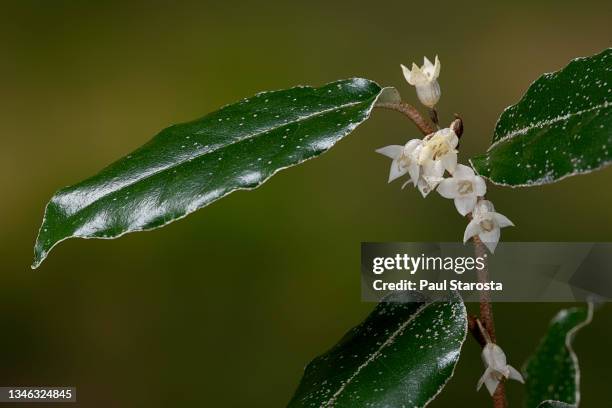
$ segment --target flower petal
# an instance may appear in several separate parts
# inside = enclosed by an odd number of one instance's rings
[[[493,254],[498,243],[500,236],[500,228],[495,228],[488,232],[484,232],[484,231],[479,234],[479,237],[492,254]]]
[[[441,181],[445,170],[441,162],[442,161],[427,161],[423,167],[423,173],[425,178],[439,179],[438,182]]]
[[[467,215],[469,213],[473,210],[475,206],[478,198],[474,195],[469,196],[464,196],[455,198],[454,201],[456,207],[459,213],[463,216]],[[439,186],[438,189],[439,191]]]
[[[417,186],[423,197],[425,197],[432,191],[432,187],[431,186],[426,180],[424,177],[420,177],[417,182]]]
[[[455,149],[459,143],[459,139],[455,133],[452,129],[448,129],[451,134],[450,133],[448,144],[449,142],[449,146],[453,149]]]
[[[480,218],[484,215],[490,212],[494,212],[494,207],[492,203],[490,201],[486,200],[482,200],[478,201],[474,209],[473,213],[473,217],[476,218]]]
[[[417,65],[413,63],[412,65],[410,78],[409,83],[409,84],[415,86],[428,84],[429,80],[424,72]]]
[[[450,173],[454,175],[455,170],[456,172],[457,162],[457,152],[455,151],[451,151],[444,155],[440,160],[444,169],[445,169]]]
[[[453,177],[462,178],[466,178],[464,179],[470,178],[475,175],[475,174],[471,167],[461,164],[457,164],[453,174]]]
[[[484,379],[485,387],[486,385],[487,389],[491,396],[493,396],[495,392],[500,381],[493,377],[493,376],[490,375]]]
[[[408,141],[404,147],[404,153],[408,155],[409,155],[414,152],[416,148],[417,148],[423,144],[423,141],[420,139],[412,139]]]
[[[508,378],[511,379],[518,381],[524,384],[524,380],[521,374],[513,367],[509,365],[507,367],[509,371],[509,375]]]
[[[377,149],[376,152],[381,154],[392,159],[396,159],[400,157],[404,148],[404,146],[394,145],[390,145]]]
[[[484,179],[480,176],[475,176],[473,180],[473,184],[475,193],[478,196],[484,196],[486,193],[487,188],[486,187],[486,183]]]
[[[439,59],[437,55],[435,57],[434,69],[433,78],[434,80],[438,78],[440,74],[441,66],[440,60]]]
[[[483,350],[483,357],[484,355],[484,350],[487,349],[488,351],[488,364],[496,371],[501,375],[503,375],[503,371],[505,372],[507,368],[507,362],[505,354],[503,350],[497,344],[493,343],[488,343]]]
[[[394,159],[391,165],[388,182],[390,183],[391,182],[400,177],[404,175],[408,172],[408,168],[400,166],[398,160]]]
[[[411,70],[402,64],[400,64],[402,69],[403,74],[406,80],[409,84],[414,86],[414,84],[412,80],[412,74]]]
[[[415,85],[418,99],[424,105],[430,108],[432,108],[436,105],[440,98],[441,92],[440,87],[437,81],[432,82],[418,83]]]
[[[420,171],[420,166],[414,162],[408,166],[408,172],[410,176],[411,180],[414,185],[417,185],[418,179],[419,181]]]
[[[511,220],[510,220],[505,216],[501,214],[495,212],[493,213],[492,213],[494,218],[496,222],[500,228],[511,226],[515,226],[514,225]]]
[[[485,370],[484,374],[481,376],[477,384],[477,391],[479,391],[487,378],[491,376],[491,372],[490,368],[487,367]]]
[[[444,178],[439,184],[437,190],[444,198],[453,199],[458,196],[458,189],[457,180],[453,178]]]
[[[481,233],[482,229],[479,224],[477,220],[471,220],[468,224],[464,233],[463,242],[465,243],[472,237]]]
[[[433,155],[433,150],[431,146],[427,144],[423,145],[419,152],[418,159],[418,163],[421,165],[426,165],[431,159]]]

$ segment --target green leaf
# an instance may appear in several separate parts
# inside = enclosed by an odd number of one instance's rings
[[[577,405],[568,404],[558,401],[554,401],[550,400],[548,401],[544,401],[536,408],[575,408],[576,406]]]
[[[400,407],[404,406],[423,407],[436,397],[452,376],[466,335],[467,320],[465,307],[458,295],[454,294],[448,302],[438,302],[380,303],[363,323],[349,331],[340,342],[329,351],[313,360],[305,369],[305,373],[295,394],[288,406],[292,408],[301,407]]]
[[[143,146],[86,180],[57,192],[48,203],[35,247],[34,269],[41,263],[56,244],[71,237],[92,238],[115,238],[129,232],[155,229],[181,218],[237,190],[256,188],[277,172],[317,156],[326,151],[368,118],[379,96],[394,99],[396,93],[390,87],[383,90],[374,82],[357,78],[334,82],[318,88],[300,86],[292,89],[261,93],[225,107],[194,121],[166,128]]]
[[[520,101],[503,112],[496,125],[492,144],[486,153],[470,160],[476,171],[496,184],[514,186],[530,186],[551,183],[570,176],[590,172],[601,168],[612,162],[612,62],[612,49],[607,49],[596,56],[575,59],[559,72],[545,74],[533,83]]]
[[[576,332],[591,321],[593,308],[590,303],[587,307],[579,307],[561,310],[551,322],[548,331],[535,352],[526,363],[524,370],[526,385],[526,404],[528,408],[537,407],[544,401],[555,401],[578,405],[580,399],[579,384],[580,375],[578,361],[571,344]]]

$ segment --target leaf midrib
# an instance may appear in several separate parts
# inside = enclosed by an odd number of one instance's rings
[[[426,303],[418,308],[412,316],[408,320],[403,323],[383,342],[379,348],[369,355],[365,362],[357,368],[353,374],[346,380],[332,396],[329,400],[325,402],[322,406],[331,408],[337,399],[351,382],[358,376],[360,372],[379,357],[383,349],[393,343],[396,337],[400,335],[414,319],[415,319],[428,307],[432,305],[432,303]]]
[[[518,129],[505,135],[501,138],[492,144],[487,150],[487,152],[491,150],[499,144],[508,140],[515,138],[516,136],[523,135],[536,128],[543,128],[554,124],[561,121],[593,111],[607,108],[610,102],[606,101],[602,104],[600,104],[587,109],[584,109],[579,111],[558,116],[552,119],[543,120],[535,124]]]
[[[103,194],[97,197],[68,216],[68,218],[77,215],[95,203],[108,197],[117,192],[135,185],[145,180],[167,171],[172,170],[185,164],[191,161],[214,153],[218,151],[240,143],[246,141],[253,139],[278,129],[282,129],[288,126],[303,122],[336,110],[342,109],[366,103],[368,100],[375,99],[375,95],[374,97],[358,102],[352,102],[319,111],[313,114],[299,117],[296,119],[285,123],[277,127],[265,129],[236,140],[200,154],[196,154],[185,159],[155,170],[142,176],[142,177],[131,180],[127,183],[115,189],[107,191]]]

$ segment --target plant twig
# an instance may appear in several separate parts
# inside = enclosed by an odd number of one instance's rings
[[[436,130],[434,126],[421,115],[417,109],[413,106],[405,102],[401,101],[402,102],[390,102],[380,103],[376,105],[376,107],[394,110],[402,113],[408,117],[419,129],[423,135],[428,135],[432,133]]]
[[[496,339],[494,322],[491,301],[489,291],[484,290],[479,292],[480,300],[480,320],[487,331],[492,342],[496,344]],[[478,236],[476,234],[473,239],[475,250],[475,256],[485,259],[484,260],[485,267],[477,271],[478,282],[485,283],[489,282],[488,264],[486,260],[486,248]]]
[[[430,119],[437,129],[439,129],[439,120],[437,111],[434,106],[434,108],[428,109],[428,111]]]
[[[496,343],[496,336],[490,295],[488,291],[482,290],[484,291],[480,291],[480,319],[476,320],[476,324],[482,323],[481,329],[485,331],[482,335],[486,338],[487,333],[491,342]],[[486,250],[485,246],[477,235],[473,237],[473,241],[475,249],[475,256],[484,258],[485,267],[478,271],[478,278],[479,282],[484,283],[489,282],[488,263],[486,260]],[[508,406],[505,394],[505,385],[503,381],[499,383],[499,384],[493,396],[492,396],[494,408],[505,408]]]

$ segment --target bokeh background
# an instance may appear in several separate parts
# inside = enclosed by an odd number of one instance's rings
[[[516,100],[541,73],[559,69],[574,57],[593,54],[609,46],[612,35],[612,3],[605,1],[418,2],[294,1],[254,2],[167,1],[128,2],[22,1],[0,2],[0,385],[77,385],[79,407],[283,407],[289,400],[308,361],[334,344],[348,329],[361,321],[375,305],[360,302],[359,279],[360,241],[457,241],[466,225],[449,202],[434,194],[423,201],[416,191],[386,184],[389,161],[373,152],[380,146],[400,143],[419,134],[412,125],[396,112],[375,112],[372,119],[322,157],[279,174],[255,192],[238,192],[162,230],[128,235],[115,241],[71,240],[58,246],[38,271],[29,270],[33,245],[47,199],[60,187],[80,181],[140,145],[169,124],[186,121],[258,91],[304,84],[318,85],[341,78],[363,76],[400,89],[406,100],[415,101],[414,92],[404,82],[398,65],[438,54],[442,60],[440,116],[447,123],[455,111],[463,115],[466,129],[461,148],[462,161],[487,148],[498,113]],[[513,241],[612,241],[612,168],[535,189],[490,188],[489,197],[518,227],[503,231],[503,239]],[[574,343],[581,359],[583,407],[608,406],[611,358],[612,307],[603,307]],[[499,341],[517,367],[530,354],[560,304],[499,304],[495,308]],[[468,340],[454,379],[431,407],[490,406],[488,395],[474,390],[482,370],[477,344]],[[521,403],[521,384],[510,383],[507,390],[513,407]]]

